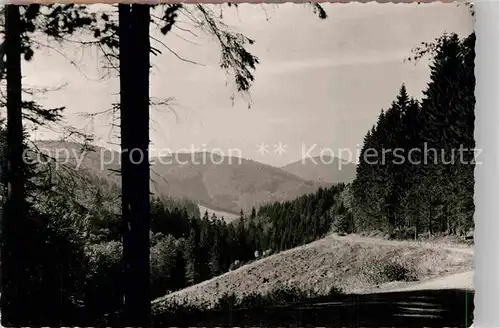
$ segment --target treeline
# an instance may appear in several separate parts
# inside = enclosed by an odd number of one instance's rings
[[[430,235],[441,233],[463,235],[473,227],[474,157],[474,110],[475,102],[474,53],[475,37],[474,33],[461,40],[456,34],[442,36],[433,43],[416,50],[415,61],[428,54],[432,55],[430,81],[423,93],[423,99],[418,101],[410,97],[403,84],[396,99],[388,109],[381,112],[377,122],[365,136],[355,180],[352,185],[352,219],[347,225],[357,231],[382,230],[392,235],[399,235],[404,238],[416,238],[423,233]]]
[[[266,234],[269,241],[269,247],[276,251],[280,251],[288,249],[311,242],[322,237],[330,231],[333,218],[339,215],[348,215],[347,210],[343,204],[342,196],[345,186],[344,184],[340,184],[327,188],[321,188],[315,193],[301,196],[294,200],[280,203],[280,202],[264,205],[258,210],[259,223],[265,227]]]

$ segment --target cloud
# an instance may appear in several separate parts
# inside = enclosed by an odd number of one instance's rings
[[[269,74],[284,74],[292,72],[315,69],[329,68],[359,65],[376,65],[386,63],[402,63],[411,53],[408,51],[399,51],[395,52],[381,52],[367,53],[361,56],[350,56],[319,58],[310,58],[302,60],[293,60],[278,62],[270,62],[268,61],[261,64],[259,74],[262,71]]]

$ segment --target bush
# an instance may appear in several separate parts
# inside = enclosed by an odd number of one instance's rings
[[[376,260],[372,265],[372,269],[371,274],[373,279],[375,283],[383,283],[397,281],[402,281],[409,282],[418,280],[418,275],[415,266],[410,262],[402,258],[396,257],[391,257],[387,260]]]
[[[416,273],[413,269],[399,262],[391,262],[384,265],[382,272],[385,278],[389,281],[403,281],[407,282],[414,281],[418,280]]]
[[[237,307],[238,301],[238,300],[234,293],[226,293],[219,299],[214,308],[215,311],[230,311],[235,308]],[[201,310],[203,310],[203,307],[200,307]]]
[[[120,309],[122,305],[123,297],[122,293],[123,289],[122,260],[122,247],[121,243],[115,241],[88,246],[86,250],[86,254],[90,264],[90,269],[87,273],[87,277],[85,287],[85,303],[86,317],[90,322],[101,319],[108,314],[113,313]]]
[[[166,236],[160,235],[161,236],[155,235],[155,244],[150,248],[151,268],[151,284],[152,298],[156,298],[184,287],[185,283],[185,265],[182,254],[182,241],[177,240],[171,235]]]

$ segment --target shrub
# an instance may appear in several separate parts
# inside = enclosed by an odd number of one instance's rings
[[[406,282],[418,280],[415,270],[413,268],[409,267],[402,263],[398,262],[392,262],[384,265],[382,272],[385,278],[389,281],[406,281]]]
[[[85,293],[85,306],[87,314],[89,320],[97,320],[110,313],[112,313],[120,309],[122,302],[122,292],[123,288],[122,281],[122,247],[121,243],[115,241],[88,246],[86,250],[86,254],[90,264],[90,269],[87,274]]]
[[[418,275],[414,264],[402,258],[395,256],[384,259],[376,259],[372,265],[371,275],[375,283],[383,283],[397,281],[403,281],[407,282],[414,281],[418,280]]]

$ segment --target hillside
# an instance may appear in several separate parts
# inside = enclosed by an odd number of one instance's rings
[[[329,183],[308,181],[281,169],[250,160],[231,157],[222,157],[209,153],[198,153],[194,154],[180,153],[167,157],[153,158],[151,168],[151,190],[157,194],[181,199],[186,198],[212,210],[237,214],[240,210],[249,211],[253,206],[257,207],[262,204],[277,201],[290,200],[302,195],[314,192],[320,187],[329,186]],[[93,171],[97,176],[119,182],[119,176],[112,171],[119,169],[119,153],[105,148],[95,147],[93,151],[82,151],[82,145],[75,143],[52,141],[41,141],[36,143],[41,150],[59,158],[64,158],[69,155],[72,163],[81,162],[80,168]]]
[[[341,182],[345,183],[349,183],[354,180],[356,173],[356,165],[350,162],[342,160],[338,158],[327,156],[318,156],[311,158],[307,158],[289,164],[283,167],[283,170],[296,175],[306,180],[317,181],[321,181],[333,183],[337,183]]]
[[[465,246],[411,242],[407,241],[394,241],[350,235],[344,237],[329,235],[321,240],[267,257],[215,278],[165,296],[154,301],[155,308],[161,308],[162,302],[169,301],[207,302],[211,303],[224,294],[234,292],[238,298],[252,291],[265,294],[280,286],[295,286],[302,290],[313,290],[320,293],[327,293],[333,287],[345,293],[364,293],[376,291],[402,289],[406,286],[414,286],[415,281],[423,281],[459,273],[472,271],[472,249]],[[465,287],[473,285],[471,280]]]

